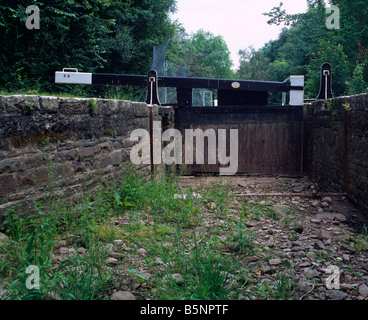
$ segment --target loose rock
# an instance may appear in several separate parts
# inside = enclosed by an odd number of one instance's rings
[[[281,260],[279,259],[272,259],[269,261],[270,265],[275,265],[273,266],[280,265],[281,264]]]
[[[126,256],[124,254],[117,252],[109,252],[108,255],[113,258],[118,259],[122,259]]]
[[[320,241],[316,242],[315,241],[314,248],[318,250],[322,250],[326,248],[325,247],[324,244]]]
[[[106,261],[107,264],[111,266],[116,266],[118,262],[119,261],[115,258],[108,258]]]
[[[85,253],[85,252],[88,250],[82,247],[81,247],[77,249],[77,252],[81,254]]]
[[[330,300],[344,300],[347,296],[347,294],[339,290],[330,290],[326,292],[326,297]]]
[[[302,224],[298,223],[297,222],[295,229],[296,232],[300,234],[302,234],[304,230],[304,228]]]
[[[144,256],[148,253],[147,252],[144,248],[140,248],[138,251],[138,254],[142,256]]]
[[[310,221],[315,224],[320,224],[322,222],[321,219],[311,219]]]
[[[365,298],[368,296],[368,289],[367,285],[363,284],[361,284],[358,289],[359,294]]]
[[[228,244],[228,248],[230,251],[234,251],[236,252],[240,251],[240,244],[238,243],[230,243]]]
[[[180,285],[184,284],[184,279],[182,275],[180,274],[171,274],[171,276],[175,281],[178,285]]]
[[[342,244],[341,247],[342,250],[348,251],[352,253],[354,253],[356,250],[352,247],[351,246],[346,244]]]
[[[119,291],[112,294],[111,299],[114,300],[136,300],[134,295],[130,292],[126,291]]]
[[[0,245],[8,241],[9,239],[10,238],[6,235],[2,233],[0,233]]]
[[[322,202],[326,202],[328,204],[332,204],[333,202],[332,198],[330,197],[324,197],[322,200]]]
[[[332,238],[331,234],[327,231],[325,230],[321,230],[321,232],[319,233],[317,237],[319,238],[317,239],[324,240],[330,239]]]
[[[68,248],[66,247],[63,247],[59,248],[59,253],[62,254],[67,254],[68,252]]]

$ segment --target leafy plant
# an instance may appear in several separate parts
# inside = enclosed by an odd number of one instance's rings
[[[98,107],[96,105],[96,100],[91,98],[90,100],[89,98],[89,106],[90,112],[93,114],[97,109],[98,111]]]
[[[357,252],[368,249],[368,230],[366,225],[364,225],[362,229],[361,233],[357,234],[354,235],[352,240],[353,242],[353,246]]]
[[[293,273],[292,267],[291,265],[290,272],[281,271],[276,275],[273,287],[273,295],[274,299],[279,300],[288,300],[294,298],[295,290],[296,290],[295,281]]]
[[[345,102],[347,103],[343,103],[342,105],[346,111],[351,111],[352,110],[349,102]]]
[[[250,254],[254,253],[255,246],[254,242],[257,238],[256,234],[245,226],[243,221],[238,221],[240,222],[235,222],[236,224],[236,232],[232,240],[237,243],[239,244],[239,251],[244,252]]]
[[[116,192],[112,195],[114,196],[115,204],[115,208],[117,208],[118,213],[121,212],[125,212],[126,209],[130,207],[135,207],[136,205],[127,201],[128,197],[127,195],[122,201],[121,197],[119,193]]]

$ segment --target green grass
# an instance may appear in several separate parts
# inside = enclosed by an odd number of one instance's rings
[[[48,96],[52,96],[64,98],[93,98],[96,96],[96,92],[92,92],[88,93],[83,85],[73,85],[68,92],[44,92],[37,89],[23,90],[14,91],[10,92],[5,90],[0,90],[0,95],[8,96],[11,95],[27,95]],[[131,87],[127,88],[123,87],[111,87],[106,89],[100,93],[100,98],[118,100],[125,100],[136,101],[144,99],[141,89]]]
[[[22,90],[20,91],[14,91],[10,92],[6,91],[0,91],[0,95],[8,96],[13,95],[28,95],[47,96],[63,97],[78,98],[86,98],[90,97],[86,94],[79,93],[75,94],[69,93],[56,92],[58,93],[53,92],[47,93],[48,92],[43,92],[36,90]]]
[[[34,204],[34,214],[28,214],[19,207],[13,207],[6,212],[0,230],[9,237],[9,241],[0,245],[0,285],[7,293],[1,299],[37,299],[86,300],[109,299],[113,289],[124,288],[128,290],[137,283],[142,285],[141,300],[147,295],[152,299],[226,300],[238,299],[240,295],[259,298],[288,299],[293,297],[294,287],[293,278],[281,272],[275,275],[274,283],[255,286],[252,282],[252,272],[244,258],[249,255],[258,256],[263,262],[265,253],[257,244],[256,232],[246,226],[246,220],[262,217],[279,221],[276,211],[264,203],[236,202],[229,186],[221,181],[208,187],[181,187],[179,176],[166,172],[156,172],[152,177],[137,170],[132,166],[121,168],[121,173],[115,181],[103,181],[93,192],[87,192],[77,200],[70,200],[61,196],[53,164],[48,163],[50,181],[46,189],[48,193],[45,200]],[[108,250],[115,240],[121,240],[129,250],[119,248],[115,249],[125,258],[120,259],[117,267],[109,266],[106,261],[110,254]],[[38,266],[40,273],[40,289],[28,290],[25,285],[28,276],[26,270],[29,265]],[[66,247],[76,252],[69,255],[59,253],[60,247]],[[137,262],[138,248],[145,248],[146,254]],[[178,284],[171,274],[180,274],[184,280]],[[141,271],[142,267],[150,271],[153,277],[147,278]],[[229,243],[238,245],[239,250],[230,250]],[[77,253],[79,248],[85,248],[87,252]],[[247,291],[247,287],[253,287],[253,295]],[[226,240],[218,239],[222,235],[226,235]]]
[[[364,225],[360,233],[355,233],[352,239],[353,246],[356,251],[359,252],[363,250],[367,250],[368,248],[368,230],[366,225]]]
[[[268,206],[265,200],[256,199],[254,202],[247,201],[243,201],[241,204],[241,208],[240,213],[243,217],[247,217],[254,220],[259,220],[262,218],[274,220],[278,222],[279,222],[280,218],[279,214],[276,211],[272,206]]]
[[[56,195],[59,187],[54,182],[56,176],[50,172],[50,181],[46,189],[48,193],[45,201],[34,204],[34,214],[26,214],[20,207],[13,207],[6,212],[0,230],[11,239],[0,247],[0,254],[7,259],[0,259],[0,277],[8,293],[6,297],[13,299],[45,299],[54,295],[62,299],[96,299],[104,297],[107,285],[114,280],[114,272],[101,262],[106,258],[105,244],[111,243],[116,239],[121,239],[127,242],[144,243],[149,245],[149,251],[154,253],[162,242],[171,238],[176,230],[194,228],[200,223],[203,210],[209,202],[215,202],[219,214],[226,212],[225,201],[226,191],[223,186],[214,186],[202,197],[192,196],[195,191],[190,188],[181,190],[177,177],[168,173],[157,174],[151,178],[130,167],[124,169],[120,179],[113,181],[105,182],[93,192],[86,194],[76,202]],[[227,262],[212,248],[207,250],[207,258],[196,260],[204,253],[203,249],[192,250],[193,258],[198,264],[192,267],[190,280],[193,284],[198,282],[198,278],[211,274],[217,282],[224,281],[219,267],[211,271],[212,261]],[[35,292],[25,289],[26,269],[28,265],[35,265],[40,269],[41,287]],[[79,254],[57,263],[51,258],[57,254],[61,242],[65,247],[86,248],[88,253],[84,256]],[[192,297],[216,297],[215,293],[221,286],[208,281],[200,294],[197,289],[192,292]],[[129,222],[121,226],[114,225],[114,220],[124,217]],[[218,297],[225,298],[228,294],[226,290],[218,293]],[[174,199],[178,194],[186,194],[186,198]],[[70,269],[77,270],[83,269],[83,272],[70,272]],[[53,171],[51,163],[48,170]]]
[[[180,300],[178,299],[193,300],[218,300],[237,299],[240,292],[243,287],[237,281],[244,276],[245,271],[233,257],[224,254],[217,249],[218,243],[216,238],[210,238],[205,241],[198,241],[198,239],[190,239],[180,236],[180,229],[176,234],[176,238],[173,252],[167,252],[163,254],[164,258],[163,261],[167,266],[164,270],[158,273],[153,284],[155,292],[159,299]],[[181,274],[184,280],[179,283],[171,276],[174,274]]]

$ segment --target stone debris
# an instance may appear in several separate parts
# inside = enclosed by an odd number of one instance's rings
[[[137,253],[141,256],[144,256],[142,257],[146,256],[147,252],[144,248],[139,248],[141,249],[138,249]]]
[[[281,264],[281,260],[279,259],[272,259],[269,261],[270,265],[276,266]]]
[[[0,245],[1,245],[9,240],[9,237],[3,233],[0,233]]]
[[[332,238],[331,234],[327,231],[325,230],[321,230],[317,237],[319,238],[317,239],[323,240],[327,240]]]
[[[118,260],[115,258],[109,258],[106,260],[106,264],[108,264],[108,265],[113,267],[117,265],[118,264]]]
[[[361,296],[365,298],[368,296],[368,286],[365,284],[361,284],[358,289],[358,291]]]
[[[184,283],[184,279],[182,275],[181,274],[177,274],[177,273],[175,274],[171,274],[171,276],[175,281],[178,285],[183,285]]]
[[[257,298],[255,292],[264,284],[273,288],[280,283],[281,275],[295,284],[294,300],[368,300],[368,248],[358,246],[359,242],[354,242],[358,225],[354,224],[360,219],[356,211],[343,210],[345,198],[326,195],[320,196],[310,183],[294,183],[280,182],[280,189],[275,190],[261,183],[251,183],[242,181],[236,184],[242,195],[246,194],[274,192],[295,192],[291,197],[264,197],[261,201],[254,198],[246,198],[248,202],[263,210],[273,212],[273,217],[263,213],[256,217],[247,212],[241,229],[230,227],[239,221],[239,213],[230,211],[219,218],[214,211],[218,206],[212,200],[205,205],[200,224],[185,231],[196,236],[197,243],[205,240],[208,233],[212,233],[217,240],[217,248],[225,255],[237,257],[240,264],[248,274],[239,280],[239,284],[247,283],[240,297],[246,299],[252,297]],[[122,300],[151,299],[147,292],[157,276],[156,270],[167,271],[166,276],[158,278],[164,283],[175,281],[179,286],[186,288],[182,270],[171,270],[172,266],[160,253],[155,256],[150,256],[154,251],[143,243],[137,244],[117,239],[106,246],[107,258],[104,267],[113,267],[123,274],[127,284],[109,293],[109,297],[114,300]],[[339,266],[339,289],[329,289],[325,282],[331,274],[328,269],[332,266]],[[56,263],[68,258],[72,251],[66,244],[58,246],[52,259]],[[242,239],[240,232],[253,235],[254,251],[244,251],[248,244],[240,241]],[[175,250],[177,246],[173,239],[159,245],[165,250]],[[137,270],[141,277],[128,276],[123,271],[130,268]],[[88,254],[88,249],[75,247],[78,254]],[[190,255],[190,249],[183,254]],[[149,270],[145,269],[149,260]],[[303,197],[304,191],[310,194]],[[147,221],[145,226],[149,226],[151,222]],[[0,245],[2,237],[0,233]]]
[[[120,291],[113,293],[111,297],[112,300],[136,300],[134,295],[130,292],[126,291]]]
[[[326,292],[326,296],[328,300],[345,300],[347,296],[347,294],[339,290],[330,290]]]

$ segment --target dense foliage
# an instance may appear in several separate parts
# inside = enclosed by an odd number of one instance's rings
[[[238,70],[232,70],[232,63],[229,50],[225,41],[221,36],[202,30],[189,35],[179,23],[170,19],[170,14],[176,11],[176,0],[22,0],[16,1],[2,0],[0,4],[0,32],[1,36],[0,57],[0,91],[17,92],[34,90],[36,92],[68,92],[68,94],[106,96],[106,88],[100,88],[80,86],[58,86],[54,84],[54,72],[65,67],[75,67],[84,72],[103,72],[137,74],[145,74],[152,65],[152,48],[171,39],[171,45],[167,57],[170,62],[185,68],[195,75],[204,77],[283,81],[293,74],[306,75],[306,96],[313,99],[318,95],[320,77],[318,73],[323,62],[331,62],[333,69],[333,90],[335,96],[368,91],[368,10],[366,0],[331,0],[329,5],[336,5],[340,10],[340,29],[328,29],[325,22],[329,17],[324,0],[306,0],[308,4],[308,11],[300,14],[290,15],[282,8],[282,3],[266,14],[270,24],[285,25],[278,39],[267,43],[259,51],[251,47],[239,51],[240,63]],[[40,29],[27,30],[25,23],[27,18],[26,7],[33,4],[40,8]],[[138,92],[133,89],[128,93],[134,98],[138,97]],[[130,89],[121,88],[124,92],[124,99]]]
[[[237,72],[238,78],[282,81],[292,74],[301,74],[306,76],[306,96],[314,99],[318,94],[320,77],[318,73],[323,62],[331,62],[333,70],[333,89],[334,95],[354,94],[368,91],[368,29],[368,9],[366,0],[331,0],[330,4],[338,7],[340,11],[340,29],[327,29],[326,20],[332,15],[326,11],[326,6],[323,0],[307,0],[309,9],[306,13],[294,15],[287,14],[281,5],[264,14],[270,17],[269,24],[285,25],[277,40],[268,42],[264,47],[257,51],[251,48],[240,51],[240,66]]]
[[[39,1],[23,0],[16,1],[10,0],[2,0],[0,4],[0,32],[2,39],[0,50],[0,88],[11,91],[20,90],[26,88],[50,92],[62,90],[72,90],[69,86],[58,87],[53,83],[54,72],[65,67],[75,67],[86,72],[145,73],[149,70],[152,62],[152,48],[173,35],[175,28],[169,17],[169,13],[175,11],[175,0],[73,0],[43,0]],[[40,10],[40,29],[27,30],[25,23],[27,18],[26,9],[31,4],[37,5]]]
[[[224,39],[219,35],[216,36],[209,32],[202,30],[198,30],[195,34],[188,35],[183,28],[178,27],[177,33],[172,42],[170,50],[168,53],[168,59],[172,62],[189,70],[194,74],[203,77],[228,79],[234,77],[234,73],[231,68],[233,64],[230,57],[230,52]]]

